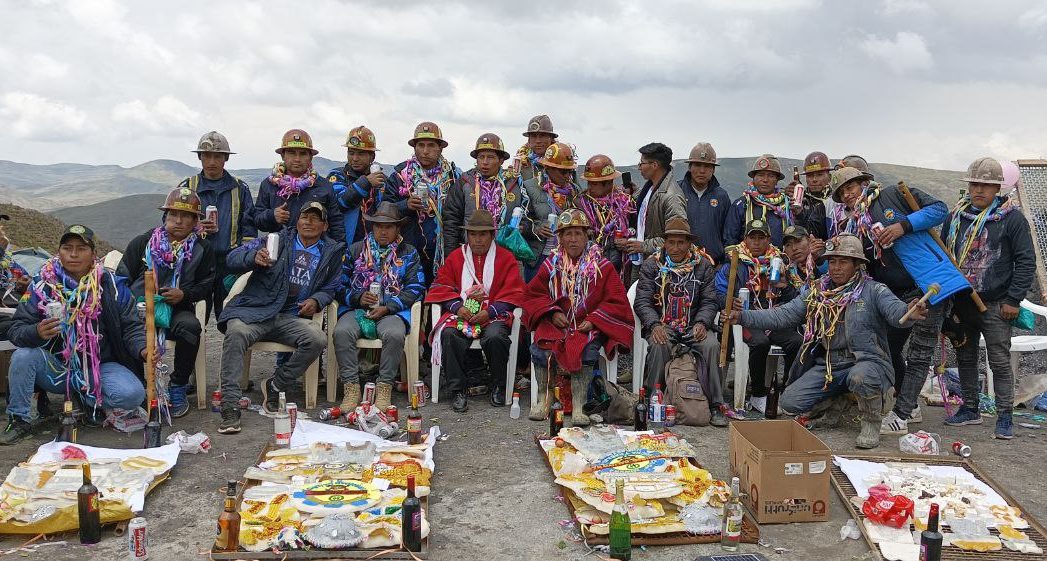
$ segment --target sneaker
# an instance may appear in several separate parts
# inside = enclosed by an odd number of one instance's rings
[[[223,404],[221,408],[221,422],[217,431],[220,434],[235,434],[241,432],[241,426],[240,422],[241,412],[238,406],[234,404]]]
[[[278,412],[279,404],[279,394],[282,390],[276,385],[274,376],[271,376],[263,382],[261,390],[263,398],[263,407],[266,412],[272,414]]]
[[[749,401],[749,407],[754,410],[758,411],[765,414],[767,397],[766,396],[760,397],[752,396]]]
[[[893,434],[900,435],[908,433],[907,425],[907,421],[899,417],[896,412],[892,410],[881,420],[880,435],[889,435]]]
[[[728,427],[728,421],[725,413],[726,405],[724,404],[719,404],[711,409],[711,414],[710,425],[717,427]]]
[[[186,386],[180,386],[172,385],[169,389],[169,394],[170,414],[175,418],[180,418],[186,416],[190,410],[190,405],[187,396]]]
[[[1012,421],[1012,417],[1011,413],[999,413],[997,418],[994,435],[998,439],[1009,440],[1013,438]]]
[[[4,431],[0,434],[0,446],[4,446],[11,445],[28,438],[32,436],[32,426],[28,421],[17,416],[11,415],[7,426]]]
[[[909,419],[906,421],[909,423],[919,423],[923,422],[922,411],[920,405],[916,405],[916,407],[911,411]]]
[[[979,425],[983,423],[980,413],[976,409],[972,409],[965,407],[961,407],[954,415],[947,417],[944,421],[944,425],[954,426],[975,425]]]

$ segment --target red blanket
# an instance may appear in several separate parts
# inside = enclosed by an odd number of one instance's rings
[[[552,313],[559,311],[568,315],[570,302],[566,295],[554,300],[550,294],[549,281],[553,273],[551,259],[544,262],[535,277],[528,283],[524,303],[524,324],[532,332],[534,341],[540,348],[551,350],[559,367],[569,372],[581,370],[583,349],[593,339],[594,332],[585,333],[577,331],[576,326],[587,320],[593,324],[598,332],[607,337],[604,347],[607,357],[613,360],[618,347],[631,348],[633,335],[634,317],[625,289],[616,270],[608,260],[600,258],[599,273],[589,286],[583,307],[575,312],[575,324],[563,329],[557,328],[552,322]]]
[[[491,283],[487,301],[483,303],[484,310],[493,302],[509,304],[514,307],[521,307],[524,300],[524,287],[518,262],[511,252],[493,243],[491,251],[496,251],[494,261],[494,277]],[[445,303],[461,298],[462,286],[462,276],[465,260],[464,247],[459,247],[450,254],[437,272],[437,275],[425,298],[426,303]],[[483,285],[484,257],[474,259],[475,273]],[[450,314],[444,313],[438,325],[443,323]],[[492,313],[492,320],[496,319]]]

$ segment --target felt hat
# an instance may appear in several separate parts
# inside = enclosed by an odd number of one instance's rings
[[[476,209],[469,217],[462,228],[469,231],[496,231],[493,215],[487,209]]]
[[[351,129],[347,135],[346,141],[342,146],[352,149],[374,152],[379,151],[376,147],[376,141],[374,133],[367,127],[362,125]]]
[[[523,134],[523,136],[530,136],[531,134],[542,133],[551,135],[554,139],[558,137],[558,134],[554,132],[553,125],[550,116],[542,114],[533,117],[529,120],[526,131]]]
[[[323,204],[317,201],[311,201],[306,205],[302,208],[299,214],[303,214],[307,212],[311,212],[315,213],[319,215],[322,221],[327,222],[327,211]]]
[[[842,167],[832,171],[830,178],[830,187],[833,200],[839,203],[843,202],[839,191],[847,184],[853,181],[865,181],[874,179],[872,175],[852,167]]]
[[[687,163],[703,163],[718,166],[716,152],[710,143],[704,142],[698,142],[691,150],[688,158],[684,161]]]
[[[388,223],[403,224],[405,220],[402,216],[398,207],[390,201],[381,201],[370,214],[364,214],[364,220],[373,223]]]
[[[685,236],[693,240],[696,238],[692,231],[686,218],[678,217],[672,217],[666,223],[666,228],[663,233],[663,237],[667,237],[670,235],[678,235]]]
[[[167,196],[164,203],[157,209],[165,211],[175,210],[193,213],[199,217],[203,216],[202,204],[200,199],[196,192],[187,188],[174,188]]]
[[[983,157],[976,160],[969,166],[967,176],[963,180],[969,183],[979,183],[1000,185],[1004,185],[1004,173],[1002,165],[995,158]]]
[[[91,229],[83,225],[75,224],[70,226],[65,230],[60,239],[60,244],[65,243],[66,240],[72,237],[79,238],[93,249],[95,248],[95,234]]]
[[[480,151],[487,150],[494,151],[501,159],[507,159],[511,156],[505,149],[502,141],[499,136],[493,133],[483,133],[477,140],[474,148],[470,153],[470,157],[476,158]]]
[[[607,156],[602,154],[598,154],[591,157],[586,163],[584,169],[583,176],[586,181],[595,182],[612,180],[622,176],[621,172],[617,171],[612,160]]]
[[[213,153],[236,154],[230,150],[229,143],[225,136],[216,131],[210,131],[202,136],[199,141],[196,149],[191,151],[198,154],[203,153]]]
[[[759,171],[769,171],[775,173],[778,177],[779,180],[784,179],[786,175],[782,174],[780,161],[774,155],[768,154],[763,154],[754,161],[748,174],[750,178],[754,177]]]
[[[290,148],[299,148],[309,150],[314,156],[320,152],[314,148],[310,135],[305,131],[301,129],[292,129],[283,134],[280,147],[275,150],[277,153],[282,155],[283,151]]]
[[[825,247],[825,253],[819,257],[818,262],[820,263],[830,257],[835,256],[850,257],[859,260],[864,263],[868,262],[862,243],[859,237],[850,233],[843,233],[827,241]]]
[[[555,142],[547,148],[543,157],[539,160],[539,164],[543,166],[548,167],[566,170],[574,170],[577,166],[575,150],[570,145],[560,142]]]
[[[443,148],[449,145],[443,138],[442,131],[435,123],[426,121],[419,123],[416,127],[412,139],[408,140],[408,145],[412,147],[420,140],[434,140]]]
[[[815,173],[823,171],[831,171],[832,167],[828,157],[824,152],[816,151],[807,155],[804,160],[803,174]]]

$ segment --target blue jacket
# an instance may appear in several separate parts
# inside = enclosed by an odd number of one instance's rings
[[[732,203],[730,212],[728,213],[723,232],[723,241],[726,247],[740,243],[744,236],[744,228],[747,221],[747,214],[749,203],[749,198],[743,194]],[[779,248],[783,246],[783,233],[785,228],[792,225],[795,221],[787,223],[773,211],[759,204],[752,204],[751,219],[762,218],[768,223],[772,244]]]
[[[327,180],[331,184],[342,211],[342,215],[346,236],[345,243],[350,245],[362,239],[366,234],[361,218],[361,214],[365,201],[369,201],[369,208],[382,200],[383,191],[379,189],[374,189],[366,177],[366,173],[360,174],[347,165],[341,168],[334,168],[328,173]]]
[[[704,248],[707,253],[718,263],[722,261],[724,254],[724,246],[723,233],[731,203],[728,193],[721,187],[716,176],[712,177],[703,196],[700,199],[691,184],[689,171],[677,182],[685,198],[687,218],[693,234],[697,236],[697,245]]]
[[[202,173],[186,178],[179,184],[179,188],[188,188],[195,191],[200,198],[202,209],[212,205],[218,208],[218,220],[219,232],[208,236],[208,240],[220,264],[230,250],[240,246],[245,239],[250,240],[258,235],[252,219],[254,215],[254,205],[251,192],[245,182],[226,171],[220,180],[210,180],[204,177]]]
[[[286,250],[293,247],[297,232],[293,227],[280,230],[280,249],[276,263],[269,267],[259,267],[254,261],[257,251],[264,246],[264,240],[257,239],[234,250],[226,258],[226,269],[233,274],[253,273],[243,291],[231,300],[224,309],[219,319],[219,328],[224,332],[226,323],[232,319],[239,319],[246,323],[259,323],[276,317],[285,306],[289,292],[289,269],[291,265],[290,257],[294,252]],[[325,236],[320,241],[321,259],[307,291],[308,297],[317,300],[321,310],[333,301],[342,285],[342,261],[345,251],[345,243]]]
[[[714,280],[715,287],[720,309],[726,309],[727,293],[729,281],[730,262],[729,260],[718,267]],[[775,296],[773,300],[777,307],[795,299],[798,293],[797,289],[790,284],[783,287],[771,287],[770,290]],[[743,279],[748,279],[750,265],[740,261],[738,267],[735,291],[731,298],[737,297],[739,289],[746,287]],[[766,308],[768,304],[766,292],[754,293],[750,292],[749,302],[752,307]],[[783,273],[783,280],[787,280]]]
[[[391,314],[398,315],[409,327],[411,322],[411,308],[414,303],[423,299],[426,290],[425,279],[419,254],[414,247],[406,243],[402,243],[398,246],[396,266],[396,276],[400,279],[401,285],[398,294],[391,294],[383,287],[381,305],[387,306]],[[343,262],[342,272],[343,288],[339,295],[339,315],[361,308],[360,297],[370,288],[359,283],[353,283],[356,261],[366,248],[366,239],[355,243],[350,247]]]
[[[253,224],[259,231],[276,232],[284,228],[295,228],[301,208],[311,201],[320,202],[326,208],[329,228],[327,233],[333,240],[343,241],[346,235],[341,209],[334,190],[325,177],[318,175],[314,184],[297,195],[285,200],[277,195],[278,187],[271,183],[267,177],[261,181],[254,208]],[[274,210],[287,202],[290,218],[287,224],[282,225],[276,221]]]

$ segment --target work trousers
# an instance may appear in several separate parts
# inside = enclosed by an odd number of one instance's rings
[[[236,404],[242,395],[239,383],[243,368],[243,359],[250,346],[260,341],[280,343],[296,349],[285,363],[277,367],[273,375],[277,388],[285,391],[295,386],[307,368],[320,356],[326,345],[326,337],[318,325],[309,319],[290,314],[280,313],[275,317],[258,323],[246,323],[238,319],[233,319],[228,322],[223,344],[221,371],[222,404]]]

